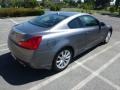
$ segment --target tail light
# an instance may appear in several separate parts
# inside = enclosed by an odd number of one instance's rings
[[[39,45],[40,44],[42,40],[42,36],[35,36],[37,37],[33,37],[25,41],[20,41],[19,44],[20,46],[26,49],[34,50],[38,49]]]

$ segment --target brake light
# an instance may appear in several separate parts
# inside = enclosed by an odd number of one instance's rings
[[[42,40],[42,36],[35,36],[37,37],[33,37],[25,41],[18,42],[20,43],[18,44],[22,47],[27,49],[34,50],[38,49],[39,45],[40,44]]]

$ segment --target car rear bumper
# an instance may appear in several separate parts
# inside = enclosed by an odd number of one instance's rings
[[[16,44],[11,40],[9,38],[8,42],[8,46],[10,50],[12,55],[14,58],[15,59],[21,64],[26,66],[26,65],[31,67],[35,69],[39,69],[43,68],[47,69],[51,69],[51,68],[53,57],[52,53],[49,51],[38,51],[40,50],[36,51],[30,50],[22,48]]]

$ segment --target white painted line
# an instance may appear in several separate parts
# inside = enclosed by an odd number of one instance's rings
[[[119,43],[120,45],[120,41],[117,41],[117,42],[110,46],[109,46],[101,51],[97,53],[92,56],[88,57],[87,59],[82,61],[81,63],[86,63],[88,61],[92,60],[93,58],[98,56],[103,53],[107,51],[113,47],[118,45]]]
[[[10,49],[7,48],[5,49],[1,49],[0,52],[8,51]]]
[[[3,30],[1,31],[0,32],[9,32],[11,30]]]
[[[29,89],[27,90],[39,90],[44,86],[50,83],[58,78],[63,76],[64,75],[77,68],[78,66],[79,68],[79,65],[75,65],[65,70],[64,71],[57,74],[51,77],[43,82],[42,82],[37,85],[36,85]]]
[[[0,44],[0,47],[7,46],[6,42],[5,44]]]
[[[97,76],[103,71],[107,68],[119,58],[120,58],[120,53],[118,54],[114,57],[108,62],[101,67],[101,68],[94,72],[85,79],[79,83],[73,88],[70,90],[79,90],[89,82],[94,78]],[[120,87],[114,84],[115,85],[111,85],[117,88],[117,90],[120,90]],[[82,63],[81,64],[82,66]],[[104,79],[104,78],[103,77],[103,79]],[[110,83],[110,82],[109,81],[109,83]]]
[[[15,24],[18,24],[18,22],[14,21],[16,20],[10,19],[9,20]]]
[[[9,30],[5,30],[3,31],[4,30],[0,31],[0,33],[9,33],[11,31]]]
[[[76,64],[78,64],[85,69],[93,74],[95,75],[93,76],[95,76],[107,83],[111,86],[117,89],[118,90],[120,90],[120,86],[119,86],[115,84],[109,80],[105,78],[98,73],[95,72],[84,65],[79,62],[75,61]]]
[[[77,65],[74,65],[71,67],[65,70],[64,71],[57,74],[42,82],[34,86],[27,90],[39,90],[44,86],[45,86],[58,78],[59,78],[73,70],[80,66],[81,65],[75,64]],[[112,45],[97,53],[92,56],[89,57],[81,62],[82,64],[93,59],[94,58],[107,51],[113,47],[119,44],[120,44],[120,41],[117,42]]]

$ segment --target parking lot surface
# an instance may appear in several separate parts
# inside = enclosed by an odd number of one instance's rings
[[[39,69],[41,70],[36,70],[29,68],[25,68],[20,65],[13,59],[7,46],[7,40],[10,29],[11,31],[12,26],[18,23],[21,23],[30,19],[34,17],[30,17],[12,18],[0,19],[0,90],[120,90],[120,18],[116,17],[113,17],[105,15],[97,15],[93,15],[100,20],[105,22],[113,26],[113,34],[111,39],[109,43],[105,45],[98,45],[90,50],[74,58],[74,60],[69,66],[67,69],[59,73],[57,73],[47,70]]]

